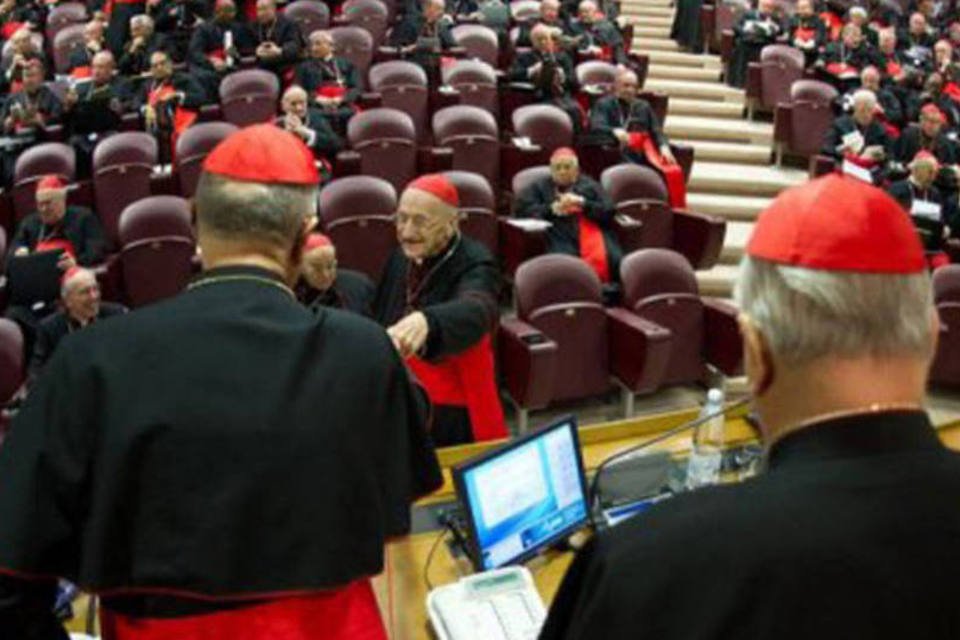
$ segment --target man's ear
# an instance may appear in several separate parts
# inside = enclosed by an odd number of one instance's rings
[[[774,381],[774,364],[770,348],[766,338],[750,317],[742,313],[737,317],[743,342],[744,367],[752,395],[757,398],[767,391]]]

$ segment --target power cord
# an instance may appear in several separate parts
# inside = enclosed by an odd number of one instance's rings
[[[427,556],[424,566],[423,573],[423,579],[427,587],[428,591],[432,591],[433,587],[429,573],[433,558],[441,542],[446,536],[448,531],[445,527],[437,536],[434,541]]]

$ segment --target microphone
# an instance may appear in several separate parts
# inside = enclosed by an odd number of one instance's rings
[[[748,404],[752,398],[747,397],[728,405],[722,409],[681,424],[658,435],[614,454],[603,460],[596,470],[590,483],[587,496],[591,511],[593,524],[596,525],[597,501],[597,493],[600,479],[606,469],[612,464],[677,435],[693,429],[717,417],[725,417],[732,412]]]

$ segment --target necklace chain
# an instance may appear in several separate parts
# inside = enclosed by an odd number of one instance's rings
[[[774,444],[789,435],[815,424],[853,416],[904,411],[924,411],[922,404],[911,402],[900,402],[898,403],[874,403],[858,407],[819,414],[788,426],[774,435],[767,444],[767,451]]]
[[[200,279],[188,285],[186,290],[193,290],[200,287],[215,284],[228,282],[247,281],[256,282],[272,286],[281,290],[291,297],[295,301],[297,295],[287,285],[265,277],[250,275],[225,275]]]

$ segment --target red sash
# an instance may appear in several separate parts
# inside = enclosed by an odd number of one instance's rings
[[[947,95],[953,100],[960,103],[960,87],[954,82],[949,82],[943,87],[942,92]]]
[[[171,135],[171,150],[175,150],[178,137],[183,131],[194,123],[198,117],[198,112],[187,109],[177,105],[174,111],[173,131]],[[163,85],[150,91],[148,97],[148,104],[152,107],[156,108],[158,102],[171,96],[176,92],[172,85]]]
[[[76,259],[76,253],[72,242],[64,238],[53,238],[47,240],[39,241],[35,247],[33,252],[40,252],[53,251],[62,249],[67,254]]]
[[[667,164],[650,135],[642,132],[630,132],[629,136],[628,147],[634,151],[643,153],[648,163],[663,175],[667,189],[671,208],[682,209],[686,208],[686,188],[682,169],[677,163]]]
[[[315,94],[317,98],[343,98],[347,92],[346,88],[337,84],[326,84],[317,88]]]
[[[901,65],[897,62],[894,59],[888,60],[885,67],[887,75],[894,77],[899,76],[902,70]]]
[[[859,76],[859,70],[854,66],[841,62],[834,62],[826,65],[825,70],[832,75],[840,79],[850,79]]]
[[[830,40],[834,41],[838,39],[843,26],[843,22],[840,17],[833,13],[826,10],[819,15],[827,29],[827,34]]]
[[[92,75],[92,66],[78,66],[73,69],[70,74],[70,77],[80,79],[90,78]]]
[[[3,39],[8,40],[11,38],[14,33],[24,26],[25,22],[7,22],[0,27],[0,35],[2,35]]]
[[[407,358],[406,362],[415,375],[423,385],[432,403],[436,405],[466,406],[469,416],[474,440],[478,442],[506,438],[508,434],[495,380],[494,361],[489,334],[485,336],[481,340],[463,352],[447,357],[436,363],[429,363],[414,356]]]
[[[876,115],[877,120],[884,128],[888,135],[893,139],[899,138],[900,134],[900,129],[888,120],[884,112],[878,112]]]
[[[602,282],[606,283],[610,282],[609,265],[605,243],[602,231],[598,224],[587,217],[581,210],[577,212],[579,227],[579,244],[581,258],[595,271]]]
[[[314,640],[321,638],[332,640],[388,640],[370,582],[364,579],[338,590],[318,595],[307,595],[282,598],[245,608],[178,618],[135,618],[114,613],[101,608],[102,640]]]
[[[812,28],[802,27],[798,27],[795,31],[794,35],[794,39],[803,42],[811,41],[815,40],[816,30]]]
[[[225,50],[222,48],[218,48],[207,53],[207,57],[210,58],[216,59],[224,63],[226,60]]]
[[[867,169],[871,169],[877,166],[880,163],[876,160],[863,158],[851,152],[844,152],[844,159],[860,167]]]

